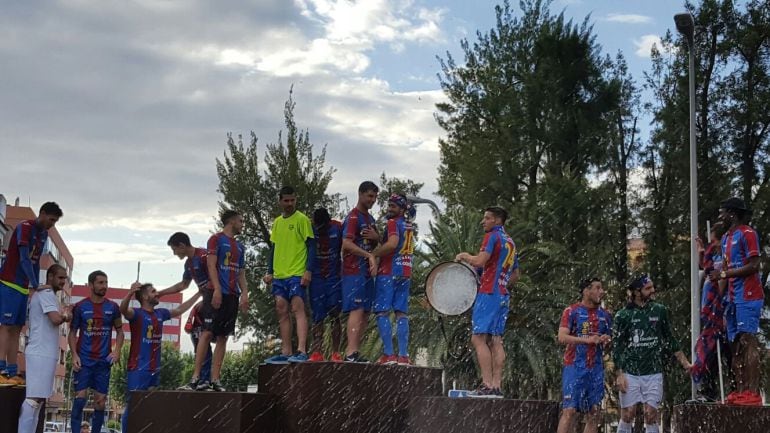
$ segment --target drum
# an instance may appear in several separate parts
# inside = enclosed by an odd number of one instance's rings
[[[476,272],[467,264],[460,262],[441,262],[430,271],[426,280],[426,294],[429,302],[434,309],[445,315],[459,315],[468,310],[473,304],[477,293],[478,279]]]

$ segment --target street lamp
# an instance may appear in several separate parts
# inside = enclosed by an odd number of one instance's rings
[[[694,34],[695,24],[693,16],[689,13],[682,13],[674,15],[674,20],[677,30],[685,39],[688,48],[689,64],[689,113],[690,117],[689,134],[690,175],[691,249],[690,277],[691,291],[691,361],[695,362],[696,352],[695,347],[700,331],[700,292],[699,258],[697,250],[696,240],[698,233],[697,171],[695,121],[695,55]],[[695,386],[693,381],[691,390],[692,398],[695,399]]]

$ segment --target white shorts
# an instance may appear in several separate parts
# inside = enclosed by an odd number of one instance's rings
[[[57,359],[32,355],[25,355],[26,367],[26,398],[50,398],[53,393],[54,382]]]
[[[638,376],[624,373],[628,385],[627,392],[620,392],[620,397],[619,399],[621,408],[625,408],[633,406],[638,403],[643,403],[657,409],[663,397],[663,377],[662,373]]]

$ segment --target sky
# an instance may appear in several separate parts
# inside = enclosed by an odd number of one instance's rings
[[[110,286],[127,287],[136,277],[136,262],[142,261],[142,279],[164,288],[180,280],[183,265],[165,244],[171,232],[186,231],[196,245],[203,245],[214,229],[218,200],[215,160],[223,156],[227,133],[258,136],[260,148],[276,141],[283,126],[283,107],[292,85],[297,126],[309,130],[311,143],[327,146],[327,166],[337,169],[328,192],[342,192],[354,204],[357,185],[364,180],[377,180],[381,172],[426,183],[422,194],[437,201],[440,129],[434,120],[435,104],[444,100],[437,76],[440,58],[450,53],[461,62],[461,39],[475,40],[476,30],[487,32],[495,23],[494,0],[256,0],[180,1],[68,0],[64,1],[5,3],[0,18],[0,194],[37,210],[44,201],[58,201],[65,213],[57,226],[75,259],[73,283],[83,284],[89,272],[100,268],[110,275]],[[579,23],[589,14],[603,54],[625,53],[631,74],[640,79],[650,65],[650,49],[673,24],[673,15],[683,10],[683,2],[664,0],[553,0],[552,8]],[[428,221],[424,210],[417,223]]]

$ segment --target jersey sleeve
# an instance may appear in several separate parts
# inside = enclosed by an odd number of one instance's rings
[[[58,312],[59,310],[58,300],[52,290],[45,290],[37,293],[37,296],[40,296],[40,304],[42,308],[43,313],[46,314],[52,312]]]
[[[192,280],[192,276],[190,271],[188,267],[186,265],[183,272],[182,279],[184,281],[190,281]]]
[[[171,314],[170,310],[163,308],[161,309],[157,309],[159,319],[162,321],[166,321],[171,319]]]
[[[624,356],[626,347],[628,342],[628,328],[623,316],[623,310],[622,310],[616,314],[612,328],[612,357],[616,368],[625,371],[625,360]]]
[[[28,223],[24,222],[17,225],[16,230],[16,242],[18,246],[29,246],[31,238],[31,231],[32,233],[31,227]]]
[[[759,256],[759,243],[757,233],[752,229],[748,228],[743,230],[742,231],[745,243],[746,255],[747,258],[755,257]]]
[[[609,312],[605,311],[604,314],[607,325],[607,329],[606,330],[605,335],[610,335],[612,334],[612,330],[613,320],[612,316]]]
[[[217,235],[212,235],[209,239],[207,243],[207,254],[213,256],[217,257],[218,239]]]
[[[668,309],[662,306],[661,305],[660,320],[660,324],[662,336],[662,342],[664,352],[667,356],[679,351],[681,349],[678,341],[673,334],[670,323]]]
[[[138,311],[142,309],[140,308],[135,308],[137,307],[131,309],[134,311],[133,317],[129,319],[128,317],[127,319],[129,323],[133,323],[137,321],[140,317],[142,312]]]
[[[82,320],[81,309],[79,304],[75,304],[72,310],[72,319],[70,323],[70,332],[75,332],[80,326]]]
[[[303,239],[314,239],[315,237],[310,219],[306,216],[303,215],[302,222],[300,225],[301,233]]]
[[[351,212],[349,215],[347,220],[344,226],[344,238],[354,240],[357,234],[358,220],[358,216],[355,212]]]
[[[561,318],[559,327],[562,328],[566,328],[571,330],[570,321],[571,323],[572,315],[572,311],[573,311],[572,307],[567,307],[563,312]]]
[[[389,219],[387,223],[386,233],[388,238],[392,236],[399,236],[398,225],[395,219]]]
[[[485,235],[480,248],[480,252],[485,252],[491,255],[494,251],[495,244],[496,238],[496,232],[489,232],[485,234]]]

